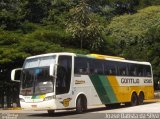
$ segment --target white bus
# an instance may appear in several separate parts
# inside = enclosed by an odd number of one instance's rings
[[[66,109],[76,109],[76,113],[81,113],[87,110],[87,106],[103,104],[107,106],[112,104],[116,104],[125,103],[134,106],[138,104],[143,104],[144,99],[151,99],[154,97],[153,82],[153,78],[151,64],[147,62],[141,62],[125,60],[124,58],[108,56],[95,54],[85,55],[80,55],[73,53],[49,53],[51,54],[46,54],[29,57],[25,60],[23,67],[20,69],[16,69],[12,70],[11,77],[12,81],[16,81],[20,79],[20,92],[19,96],[20,100],[20,104],[22,109],[36,110],[48,110],[48,113],[54,113],[55,110]],[[21,70],[21,75],[19,78],[18,73]]]

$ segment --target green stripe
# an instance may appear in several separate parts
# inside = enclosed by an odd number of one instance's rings
[[[32,96],[31,100],[32,99],[40,99],[40,97],[38,96]]]
[[[113,90],[107,78],[105,77],[107,76],[101,75],[90,75],[90,78],[99,96],[101,101],[102,101],[103,104],[107,104],[114,103],[118,102]]]
[[[38,97],[36,96],[32,96],[31,100],[32,99],[38,99]]]

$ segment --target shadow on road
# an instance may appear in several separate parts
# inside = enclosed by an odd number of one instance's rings
[[[38,114],[39,113],[35,114],[31,114],[27,116],[34,117],[61,117],[66,116],[77,115],[88,114],[92,112],[94,112],[103,111],[107,109],[108,108],[103,107],[99,107],[99,108],[88,109],[87,111],[81,114],[77,114],[75,110],[71,110],[67,111],[56,112],[52,114],[48,114],[46,111],[46,113]]]
[[[61,117],[66,116],[75,115],[77,114],[73,111],[67,111],[63,112],[56,112],[52,114],[48,114],[46,111],[46,113],[38,114],[31,114],[27,116],[36,117]]]

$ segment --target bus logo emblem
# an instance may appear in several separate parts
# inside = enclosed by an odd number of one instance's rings
[[[69,105],[69,101],[70,103],[71,98],[66,98],[68,99],[64,99],[61,103],[62,103],[64,107],[68,107]]]

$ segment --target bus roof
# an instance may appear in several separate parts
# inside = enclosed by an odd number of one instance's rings
[[[98,59],[103,59],[110,58],[115,59],[124,60],[126,59],[122,57],[112,56],[107,55],[95,54],[89,54],[86,56],[92,56]]]
[[[106,60],[115,61],[121,62],[132,63],[138,64],[151,65],[149,62],[138,61],[128,60],[121,60],[110,58],[106,58]]]
[[[132,63],[139,64],[152,65],[148,62],[143,62],[139,61],[127,60],[124,58],[122,57],[112,56],[97,54],[90,54],[84,55],[72,53],[66,52],[59,52],[55,53],[50,53],[38,55],[28,57],[25,59],[30,59],[35,58],[48,56],[59,55],[66,55],[75,56],[79,56],[91,58],[100,59],[105,60],[116,61],[121,62]]]
[[[89,54],[86,56],[90,56],[94,58],[107,60],[114,61],[123,62],[130,63],[141,64],[152,65],[148,62],[136,61],[130,60],[126,60],[126,59],[122,57],[112,56],[105,55],[95,54]]]
[[[56,53],[49,53],[38,55],[28,57],[25,59],[29,59],[36,58],[43,57],[57,55],[61,55],[59,54],[64,55],[75,55],[75,53],[63,52],[58,52]]]

